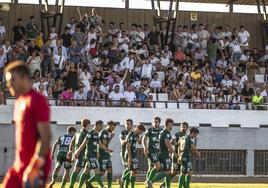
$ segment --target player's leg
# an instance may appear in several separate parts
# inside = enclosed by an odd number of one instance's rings
[[[138,170],[132,170],[131,173],[130,180],[131,184],[131,188],[134,188],[135,186],[137,171]]]
[[[185,179],[187,173],[188,165],[186,161],[184,160],[182,160],[181,163],[181,173],[179,177],[178,183],[178,187],[180,188],[184,188],[185,186],[185,181],[186,177]]]
[[[107,178],[108,188],[111,188],[112,187],[113,175],[112,162],[110,159],[107,164]]]
[[[82,187],[86,181],[87,181],[90,176],[90,165],[88,161],[86,165],[86,166],[83,172],[80,177],[79,182],[78,188],[82,188]]]
[[[90,167],[93,171],[94,169],[94,175],[89,178],[87,182],[90,186],[91,183],[96,181],[100,186],[102,188],[104,187],[104,185],[101,178],[99,167],[98,162],[96,158],[91,158],[89,159],[90,163]]]
[[[148,158],[147,161],[148,165],[148,169],[146,175],[146,181],[148,179],[153,168],[153,165],[150,154],[148,154]]]
[[[58,173],[64,161],[64,156],[61,156],[63,155],[59,153],[57,156],[56,163],[56,165],[53,171],[52,175],[52,179],[49,185],[49,188],[52,188],[56,181],[56,179],[58,175]]]
[[[75,167],[72,173],[71,172],[70,182],[70,186],[68,187],[73,188],[75,184],[75,183],[80,172],[82,168],[81,168],[77,166],[75,166]]]
[[[172,164],[172,170],[170,175],[171,177],[171,183],[173,179],[179,172],[180,168],[180,164],[179,164],[176,162],[178,161],[173,159]],[[161,188],[166,186],[166,181],[163,181],[163,182],[160,187],[161,187]]]
[[[188,161],[187,168],[188,166],[187,171],[187,173],[185,177],[185,188],[189,188],[190,186],[191,177],[193,173],[192,169],[192,165],[191,161]]]
[[[151,155],[149,160],[152,161],[149,163],[153,164],[153,167],[151,171],[150,172],[148,179],[148,181],[152,180],[157,173],[161,170],[161,165],[159,161],[159,158],[157,154],[153,154],[155,155]]]
[[[71,162],[67,161],[65,161],[64,164],[64,170],[65,168],[64,173],[62,180],[61,188],[65,188],[66,183],[69,182],[70,176],[70,170],[72,166]]]

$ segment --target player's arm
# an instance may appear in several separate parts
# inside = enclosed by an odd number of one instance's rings
[[[54,142],[52,149],[51,156],[53,160],[54,158],[54,154],[58,145],[59,145],[59,138],[58,140]]]
[[[37,148],[38,157],[39,156],[45,158],[49,150],[51,138],[52,136],[50,127],[49,122],[38,122],[37,124],[37,128],[39,136],[39,146],[41,147]]]
[[[128,160],[128,164],[130,165],[132,160],[131,151],[131,144],[128,140],[126,147],[127,148]]]
[[[121,133],[120,136],[120,141],[121,145],[125,145],[127,143],[127,139],[123,139],[123,137]]]
[[[77,158],[78,158],[78,157],[81,152],[86,146],[86,145],[88,142],[87,137],[86,137],[80,146],[75,152],[75,153],[74,157]]]
[[[75,144],[76,136],[74,135],[69,146],[69,152],[73,153],[74,152]]]
[[[108,145],[108,142],[105,140],[101,140],[103,141],[99,140],[99,147],[104,150],[109,152],[113,152],[113,150],[112,150],[105,145]]]
[[[144,153],[147,157],[148,153],[147,142],[147,138],[148,138],[147,134],[145,134],[142,139],[142,145],[144,149]]]
[[[169,153],[173,153],[173,148],[171,144],[171,140],[169,139],[165,139],[165,144],[168,149]]]
[[[192,152],[193,153],[197,155],[199,158],[201,155],[201,154],[197,149],[195,144],[191,144],[191,148]]]

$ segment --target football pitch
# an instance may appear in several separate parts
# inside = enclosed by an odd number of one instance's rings
[[[268,184],[236,184],[232,183],[228,184],[220,183],[192,183],[190,187],[193,188],[268,188]],[[145,188],[145,186],[143,182],[139,182],[138,184],[137,182],[135,188]],[[173,182],[171,188],[178,188],[178,184]],[[54,186],[52,187],[56,188],[60,188],[60,183],[58,183]],[[118,184],[114,183],[113,186],[113,188],[119,188]],[[154,184],[153,188],[158,188],[160,184]],[[68,183],[67,185],[64,187],[68,187]],[[77,187],[76,185],[75,188]]]

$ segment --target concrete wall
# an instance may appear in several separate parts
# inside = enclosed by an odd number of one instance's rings
[[[126,108],[122,109],[116,108],[102,108],[70,107],[52,107],[52,121],[57,121],[57,125],[52,123],[53,135],[53,141],[66,132],[67,125],[74,124],[82,118],[89,118],[94,122],[99,119],[101,119],[105,122],[110,120],[119,121],[121,125],[116,128],[116,136],[112,141],[110,146],[114,151],[112,158],[114,169],[114,174],[120,174],[122,171],[122,165],[119,159],[119,153],[120,149],[119,144],[119,134],[123,129],[124,120],[127,118],[132,118],[136,124],[138,122],[150,122],[154,116],[160,116],[163,120],[168,117],[172,118],[177,122],[188,121],[191,126],[197,126],[201,123],[211,123],[212,127],[200,127],[200,134],[198,140],[198,148],[203,149],[247,150],[247,175],[252,176],[254,173],[254,150],[268,150],[267,142],[268,144],[268,129],[263,128],[259,128],[259,124],[268,124],[268,112],[258,111],[221,111],[199,110],[190,110],[146,109],[138,109]],[[12,106],[0,106],[0,175],[3,175],[6,171],[7,167],[12,163],[14,148],[14,126],[10,125],[12,118]],[[241,124],[241,128],[229,128],[229,124]],[[173,133],[178,131],[178,127],[173,127]],[[78,130],[80,128],[76,125]]]

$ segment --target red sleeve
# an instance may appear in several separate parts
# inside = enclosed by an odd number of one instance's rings
[[[49,122],[50,120],[50,112],[48,103],[46,98],[40,95],[38,95],[37,94],[36,99],[34,103],[34,108],[33,113],[35,118],[37,122]]]

